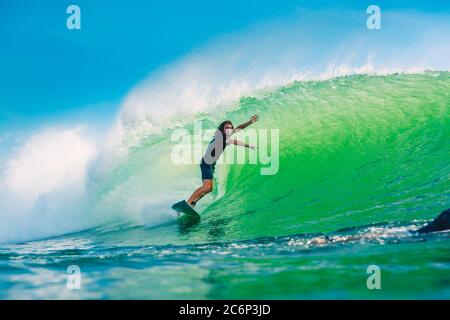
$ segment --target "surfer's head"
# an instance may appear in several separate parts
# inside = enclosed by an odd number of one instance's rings
[[[225,121],[224,121],[219,125],[218,129],[222,134],[226,136],[230,136],[233,132],[234,127],[231,121],[227,120]]]

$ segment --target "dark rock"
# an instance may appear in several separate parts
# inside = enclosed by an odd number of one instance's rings
[[[418,230],[417,232],[420,233],[426,233],[440,231],[446,230],[450,229],[450,208],[445,210],[441,213],[434,220]]]

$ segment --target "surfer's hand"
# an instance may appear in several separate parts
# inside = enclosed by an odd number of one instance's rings
[[[253,123],[257,121],[259,117],[256,113],[255,115],[253,115],[250,120],[252,123]]]

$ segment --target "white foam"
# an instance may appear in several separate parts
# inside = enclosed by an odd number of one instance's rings
[[[339,76],[355,74],[389,74],[399,72],[420,72],[428,69],[449,70],[450,42],[448,31],[450,27],[448,15],[427,15],[411,12],[383,12],[384,29],[371,31],[365,27],[365,12],[342,11],[328,12],[302,11],[279,21],[254,26],[238,34],[227,35],[215,40],[180,60],[159,70],[133,89],[125,100],[111,140],[112,148],[124,150],[139,144],[142,138],[179,124],[179,119],[191,119],[192,115],[201,112],[212,112],[219,120],[226,108],[243,96],[252,95],[255,91],[284,85],[293,81],[323,80]]]
[[[81,128],[58,129],[54,128],[44,130],[30,137],[27,142],[6,161],[1,174],[2,178],[0,188],[0,211],[2,215],[0,222],[0,242],[29,239],[62,233],[68,230],[75,230],[86,224],[87,218],[82,203],[86,202],[85,188],[87,183],[89,165],[95,159],[96,149],[83,134]]]

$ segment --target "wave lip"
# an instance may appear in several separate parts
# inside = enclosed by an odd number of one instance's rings
[[[170,65],[163,67],[130,91],[124,102],[116,126],[111,134],[110,145],[123,151],[138,145],[149,135],[160,134],[164,129],[184,125],[199,113],[210,113],[217,122],[223,117],[224,111],[235,105],[241,97],[254,94],[258,91],[277,88],[296,81],[316,81],[357,74],[371,74],[386,75],[396,73],[416,73],[428,70],[450,71],[450,63],[447,58],[450,54],[450,39],[445,30],[450,30],[449,16],[445,14],[427,15],[419,13],[383,10],[383,21],[388,21],[381,30],[368,30],[360,13],[349,10],[321,11],[300,10],[278,21],[255,25],[242,32],[223,36],[216,39]]]

